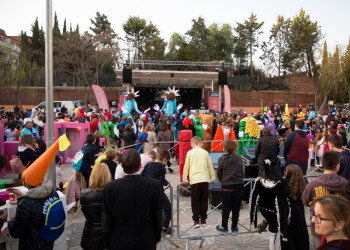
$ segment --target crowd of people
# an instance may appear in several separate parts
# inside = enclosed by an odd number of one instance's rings
[[[95,111],[76,108],[72,114],[67,114],[64,109],[54,115],[57,122],[69,122],[89,123],[91,132],[86,136],[82,161],[79,171],[74,171],[66,191],[67,203],[79,200],[86,220],[81,241],[82,249],[154,249],[162,234],[171,234],[171,213],[172,205],[164,190],[169,184],[166,178],[166,165],[169,172],[174,172],[169,161],[177,153],[174,149],[180,130],[190,130],[192,135],[191,144],[192,149],[187,153],[182,180],[191,184],[191,207],[193,215],[193,228],[205,227],[207,223],[208,198],[209,194],[208,183],[213,183],[217,178],[221,182],[222,210],[222,223],[215,228],[221,233],[228,234],[229,215],[232,211],[231,235],[238,235],[239,231],[238,223],[244,184],[245,167],[241,156],[236,154],[237,144],[229,139],[223,142],[224,153],[219,159],[216,174],[208,152],[202,148],[203,132],[206,128],[201,123],[198,113],[185,110],[176,117],[168,117],[158,112],[141,114],[133,113],[133,119],[126,117],[120,117],[120,112],[97,109]],[[232,128],[237,138],[243,137],[239,134],[240,120],[246,116],[253,116],[261,129],[261,136],[255,148],[255,157],[252,161],[258,167],[258,176],[251,191],[250,204],[250,221],[259,233],[267,229],[270,234],[269,249],[277,249],[277,237],[280,232],[280,249],[309,249],[311,244],[319,249],[347,249],[350,239],[350,187],[348,181],[350,177],[350,157],[347,133],[350,122],[347,112],[347,107],[329,107],[325,115],[318,113],[312,103],[305,108],[299,105],[291,112],[283,105],[265,106],[261,112],[250,114],[243,112],[239,114],[213,113],[212,139],[219,125]],[[6,125],[5,140],[20,140],[17,154],[27,169],[46,150],[45,143],[41,140],[46,113],[39,110],[29,111],[19,115],[14,111],[0,114],[8,119]],[[313,166],[323,173],[316,179],[305,178],[308,169]],[[310,220],[312,231],[312,242],[309,242],[305,206],[310,208]],[[95,162],[101,152],[105,152],[106,158],[100,162]],[[264,219],[259,224],[257,218],[258,211]],[[105,145],[101,146],[100,139],[104,137]],[[281,161],[280,150],[283,157],[285,164]],[[55,188],[61,188],[58,182]]]

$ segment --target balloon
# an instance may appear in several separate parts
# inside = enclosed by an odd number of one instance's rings
[[[80,132],[82,128],[79,124],[77,127],[78,132],[79,130]]]

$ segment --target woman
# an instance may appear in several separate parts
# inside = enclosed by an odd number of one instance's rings
[[[81,208],[84,215],[86,219],[81,240],[81,247],[86,250],[94,250],[105,249],[104,244],[104,236],[102,230],[101,220],[102,208],[103,191],[106,184],[112,180],[111,175],[109,170],[106,164],[102,163],[96,163],[92,171],[89,181],[89,189],[85,189],[83,190],[80,198]]]
[[[312,218],[312,222],[315,223],[315,232],[320,235],[322,235],[326,238],[326,242],[317,248],[317,250],[322,250],[331,249],[342,250],[349,249],[350,243],[350,202],[346,198],[339,196],[332,195],[315,198],[313,201],[313,211],[311,211]]]
[[[124,145],[123,147],[134,148],[136,147],[130,147],[128,146],[134,145],[137,138],[136,134],[134,133],[132,129],[132,125],[130,123],[126,125],[123,133],[123,137]]]
[[[155,126],[149,124],[149,128],[147,140],[148,140],[148,144],[147,145],[149,149],[153,149],[156,148],[156,144],[155,143],[157,140],[157,136],[154,131],[155,131]]]
[[[164,150],[169,151],[169,150],[171,147],[171,142],[175,141],[174,140],[172,132],[168,128],[168,127],[167,123],[162,123],[160,126],[161,131],[158,134],[158,142],[161,142],[157,145],[160,150]],[[171,164],[170,161],[171,160],[167,161],[167,164],[169,172],[171,173],[174,171],[170,168]]]
[[[273,250],[277,249],[277,243],[278,225],[280,229],[282,240],[287,240],[288,224],[288,207],[286,197],[281,182],[282,175],[279,169],[278,163],[266,159],[264,166],[264,171],[262,177],[256,180],[251,196],[250,219],[251,224],[257,227],[257,212],[259,209],[265,220],[259,225],[258,231],[261,232],[260,228],[265,228],[268,224],[268,230],[270,233],[270,238],[269,249]],[[277,202],[278,206],[276,204],[276,198]]]
[[[9,123],[7,128],[4,132],[5,138],[6,136],[6,141],[16,141],[16,126],[14,122],[10,122],[12,123]]]
[[[112,178],[112,180],[114,180],[116,168],[117,168],[117,163],[114,161],[117,156],[118,153],[115,150],[111,149],[106,152],[106,158],[101,161],[101,163],[103,163],[107,165],[110,171]]]
[[[42,153],[37,143],[35,143],[34,138],[32,135],[28,134],[24,134],[20,139],[19,144],[18,150],[17,150],[16,154],[21,160],[23,164],[26,168],[30,166]]]
[[[103,138],[105,138],[106,145],[110,144],[109,143],[109,135],[110,135],[108,122],[108,118],[106,116],[102,116],[104,117],[101,117],[100,122],[102,129],[102,134]]]
[[[288,241],[283,241],[281,238],[281,249],[288,249],[309,250],[309,239],[307,227],[305,219],[304,205],[303,204],[301,198],[303,191],[306,185],[301,168],[297,165],[291,165],[293,164],[287,166],[285,177],[282,181],[283,186],[289,202],[290,211],[291,213],[288,228]]]

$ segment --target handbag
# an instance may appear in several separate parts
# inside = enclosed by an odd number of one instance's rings
[[[22,174],[26,168],[26,165],[25,167],[22,161],[18,155],[13,155],[12,158],[9,163],[10,163],[12,170],[15,174]],[[29,161],[27,167],[28,167],[30,163]]]

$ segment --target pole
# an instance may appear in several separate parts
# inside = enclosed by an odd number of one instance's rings
[[[220,114],[222,111],[222,85],[219,84],[219,108],[218,106],[219,109]]]
[[[46,144],[49,148],[54,142],[54,125],[53,90],[53,62],[52,33],[52,0],[46,0],[46,28],[45,51],[45,86],[46,108],[46,131],[47,129],[46,137]],[[56,181],[55,158],[51,162],[47,175],[48,179],[52,182],[55,187]]]

